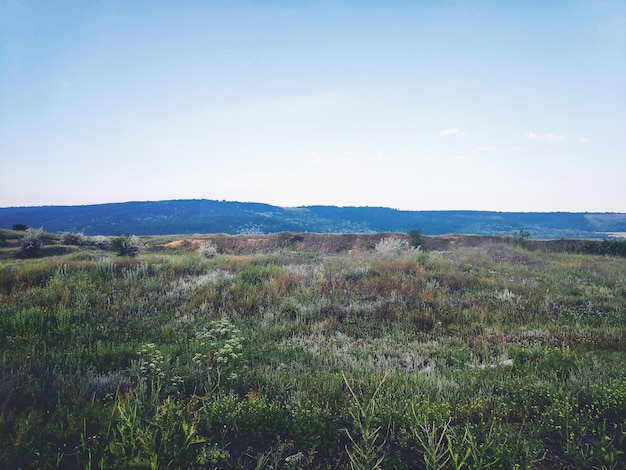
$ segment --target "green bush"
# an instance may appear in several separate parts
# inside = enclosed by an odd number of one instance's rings
[[[530,231],[523,229],[525,228],[520,228],[520,229],[514,232],[513,235],[514,240],[520,243],[524,242],[530,239],[531,239],[531,235]]]
[[[419,229],[415,229],[408,232],[410,239],[411,246],[415,248],[419,248],[423,247],[424,239],[423,235]]]
[[[602,255],[626,257],[626,240],[605,239],[601,242],[589,242],[584,245],[583,250],[584,253]]]
[[[140,245],[139,240],[136,236],[132,235],[126,235],[122,237],[116,237],[111,240],[111,249],[116,252],[118,256],[127,257],[137,257],[140,253]]]

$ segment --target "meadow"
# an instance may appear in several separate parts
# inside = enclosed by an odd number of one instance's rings
[[[403,238],[385,237],[371,249],[331,252],[299,246],[255,252],[202,254],[190,243],[166,245],[167,239],[143,239],[141,254],[121,258],[101,243],[71,245],[71,238],[50,237],[41,257],[17,259],[15,246],[5,242],[0,255],[0,468],[195,468],[514,469],[582,468],[625,469],[626,462],[626,257],[546,251],[514,238],[438,251],[412,249]]]

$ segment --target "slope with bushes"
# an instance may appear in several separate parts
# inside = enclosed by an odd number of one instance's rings
[[[196,252],[200,244],[167,245],[168,239],[142,238],[137,257],[119,257],[104,245],[80,244],[64,254],[28,259],[15,258],[16,244],[4,247],[0,270],[0,468],[578,468],[624,468],[626,399],[626,259],[607,255],[558,252],[512,240],[456,243],[427,251],[410,246],[408,236],[379,235],[357,250],[313,250],[294,238],[289,246],[228,252],[217,236],[211,238],[211,256]]]

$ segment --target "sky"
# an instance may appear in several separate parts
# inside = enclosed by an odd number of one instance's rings
[[[173,199],[206,199],[264,203],[288,207],[309,205],[376,206],[408,210],[449,210],[626,212],[626,2],[622,0],[483,1],[421,0],[250,1],[186,0],[0,0],[0,206],[74,205]]]

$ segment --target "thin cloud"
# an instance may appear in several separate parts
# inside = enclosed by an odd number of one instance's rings
[[[580,140],[579,138],[579,143],[585,145],[589,143],[589,140],[586,138],[581,138]]]
[[[557,134],[549,132],[541,135],[534,132],[525,132],[525,137],[530,140],[536,140],[559,141],[565,141],[565,136],[561,134]]]
[[[462,132],[457,128],[449,128],[440,132],[439,136],[461,136],[466,135]]]
[[[551,141],[563,141],[565,140],[565,136],[564,135],[549,133],[548,133],[543,136],[544,138],[545,139]]]
[[[532,132],[526,132],[525,135],[526,138],[530,140],[536,140],[540,138],[536,133]]]

